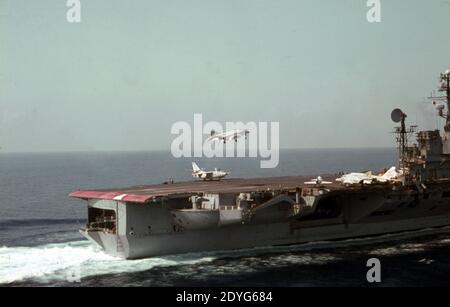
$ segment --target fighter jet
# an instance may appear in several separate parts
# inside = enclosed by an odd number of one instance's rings
[[[320,176],[316,177],[318,178],[312,179],[310,179],[312,180],[308,182],[304,182],[304,184],[311,185],[317,185],[332,184],[332,182],[327,181],[323,181],[323,178]]]
[[[369,185],[375,183],[386,183],[398,180],[398,178],[402,176],[402,171],[396,171],[396,167],[392,167],[382,175],[377,175],[379,176],[373,175],[371,171],[364,173],[352,173],[344,175],[341,177],[336,179],[336,181],[340,182],[345,185],[349,185],[364,184]]]
[[[224,144],[228,141],[233,141],[233,139],[236,143],[238,139],[243,136],[247,139],[248,134],[250,133],[249,130],[232,130],[219,133],[215,132],[217,131],[212,130],[210,137],[206,140],[211,141],[220,141],[224,143]]]
[[[213,180],[219,180],[223,178],[229,174],[229,173],[216,168],[212,171],[209,171],[201,169],[195,162],[192,162],[192,175],[194,178],[203,179],[204,181],[208,180],[212,181]]]

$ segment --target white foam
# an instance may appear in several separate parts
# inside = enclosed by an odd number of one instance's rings
[[[80,278],[88,276],[117,273],[143,271],[156,266],[170,266],[184,264],[192,264],[204,261],[213,261],[212,257],[193,257],[189,255],[158,257],[133,261],[120,259],[110,256],[95,248],[87,241],[77,241],[68,243],[52,244],[35,247],[4,247],[0,248],[0,284],[10,283],[27,280],[35,280],[43,282],[51,280],[68,280],[76,271]]]
[[[264,247],[230,251],[207,252],[157,257],[138,260],[125,260],[107,255],[87,241],[76,241],[67,243],[51,244],[34,247],[0,247],[0,284],[31,280],[39,282],[46,282],[58,280],[67,281],[76,271],[81,279],[88,276],[146,271],[154,267],[162,267],[193,264],[210,262],[218,258],[225,257],[235,258],[256,256],[267,253],[282,253],[314,249],[309,245],[277,247]],[[271,257],[271,264],[290,263],[316,264],[337,260],[331,255],[312,255],[307,253],[303,255]],[[246,265],[242,270],[249,269]]]
[[[74,272],[79,272],[81,278],[89,276],[143,271],[156,267],[162,267],[193,264],[210,262],[216,259],[225,257],[234,258],[257,256],[263,254],[284,254],[279,257],[275,256],[270,258],[273,264],[282,262],[292,264],[296,263],[307,264],[321,264],[337,260],[340,258],[328,253],[307,253],[311,250],[337,248],[377,243],[399,239],[403,239],[416,236],[440,233],[448,233],[450,228],[429,229],[393,235],[386,235],[370,238],[352,239],[334,242],[323,241],[291,246],[267,247],[250,248],[245,250],[207,252],[149,258],[140,260],[124,260],[110,256],[97,249],[87,241],[79,241],[66,243],[50,244],[34,247],[0,247],[0,284],[29,280],[41,282],[47,282],[53,280],[68,280],[68,276]],[[380,255],[391,255],[423,251],[427,246],[422,244],[400,244],[393,247],[381,248],[364,248],[359,252]],[[292,255],[288,256],[284,253],[297,252],[304,251],[301,255]],[[440,239],[439,244],[449,244],[447,239]]]

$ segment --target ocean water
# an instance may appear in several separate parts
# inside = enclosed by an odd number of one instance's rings
[[[366,279],[366,261],[373,257],[379,258],[382,264],[382,286],[403,286],[450,285],[450,228],[430,229],[415,232],[339,242],[322,242],[286,247],[267,247],[234,251],[224,251],[175,255],[138,260],[123,260],[106,255],[81,237],[76,230],[85,223],[86,209],[83,201],[67,198],[69,192],[85,188],[105,188],[158,183],[172,178],[176,181],[190,180],[190,164],[192,159],[175,159],[167,152],[99,152],[95,153],[60,153],[0,154],[0,285],[25,286],[31,285],[48,286],[346,286],[368,286]],[[237,158],[207,159],[195,159],[205,169],[217,167],[231,171],[231,178],[297,175],[317,175],[330,173],[354,171],[379,170],[396,164],[396,150],[381,148],[377,149],[325,149],[283,150],[280,154],[280,165],[274,169],[259,169],[259,159]]]

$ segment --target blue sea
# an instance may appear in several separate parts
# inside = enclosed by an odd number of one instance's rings
[[[184,254],[129,261],[112,257],[95,248],[78,233],[78,228],[85,223],[86,210],[84,201],[68,198],[67,193],[80,189],[120,187],[134,185],[160,183],[169,179],[177,181],[190,180],[191,158],[174,159],[169,152],[154,152],[24,153],[1,153],[0,158],[0,285],[7,286],[234,286],[369,286],[366,277],[367,270],[366,263],[369,258],[378,258],[381,262],[382,281],[378,286],[450,286],[450,229],[427,229],[417,232],[337,242],[322,242],[286,247],[265,247],[242,250]],[[319,149],[281,150],[279,167],[272,169],[260,169],[259,159],[247,158],[194,159],[205,169],[217,167],[231,172],[231,178],[301,175],[320,175],[340,172],[377,170],[396,165],[396,150],[389,148],[371,149]]]

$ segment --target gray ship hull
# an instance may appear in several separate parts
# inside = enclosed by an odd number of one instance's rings
[[[209,224],[203,229],[186,229],[175,231],[173,225],[174,218],[170,208],[165,207],[143,207],[139,205],[115,204],[120,215],[121,211],[125,223],[119,223],[117,233],[112,233],[102,230],[80,230],[85,237],[94,242],[109,254],[128,259],[133,259],[164,255],[206,251],[229,250],[271,246],[299,244],[308,242],[345,239],[409,231],[450,225],[450,202],[446,199],[436,200],[441,194],[435,193],[434,196],[417,204],[410,201],[410,196],[399,197],[394,201],[373,196],[374,200],[382,202],[378,205],[372,205],[372,211],[365,213],[363,218],[356,216],[357,222],[345,222],[350,215],[348,211],[355,212],[355,208],[342,211],[337,217],[324,219],[306,218],[301,219],[289,218],[284,221],[249,224],[237,224],[211,228]],[[148,231],[146,225],[160,222],[159,228]],[[368,206],[367,204],[355,202],[353,206]],[[347,198],[347,204],[352,204],[352,200]],[[96,201],[95,206],[101,205]]]
[[[450,225],[450,215],[434,217],[420,218],[409,220],[392,221],[379,223],[356,224],[346,227],[342,225],[335,225],[301,229],[291,235],[288,223],[283,223],[261,226],[237,227],[212,231],[194,231],[182,234],[172,234],[140,237],[118,236],[102,232],[94,232],[80,231],[84,236],[97,244],[108,254],[127,259],[134,259],[165,255],[196,252],[243,249],[247,248],[273,246],[298,244],[319,241],[336,240],[370,236],[416,230],[434,227],[440,227]]]

